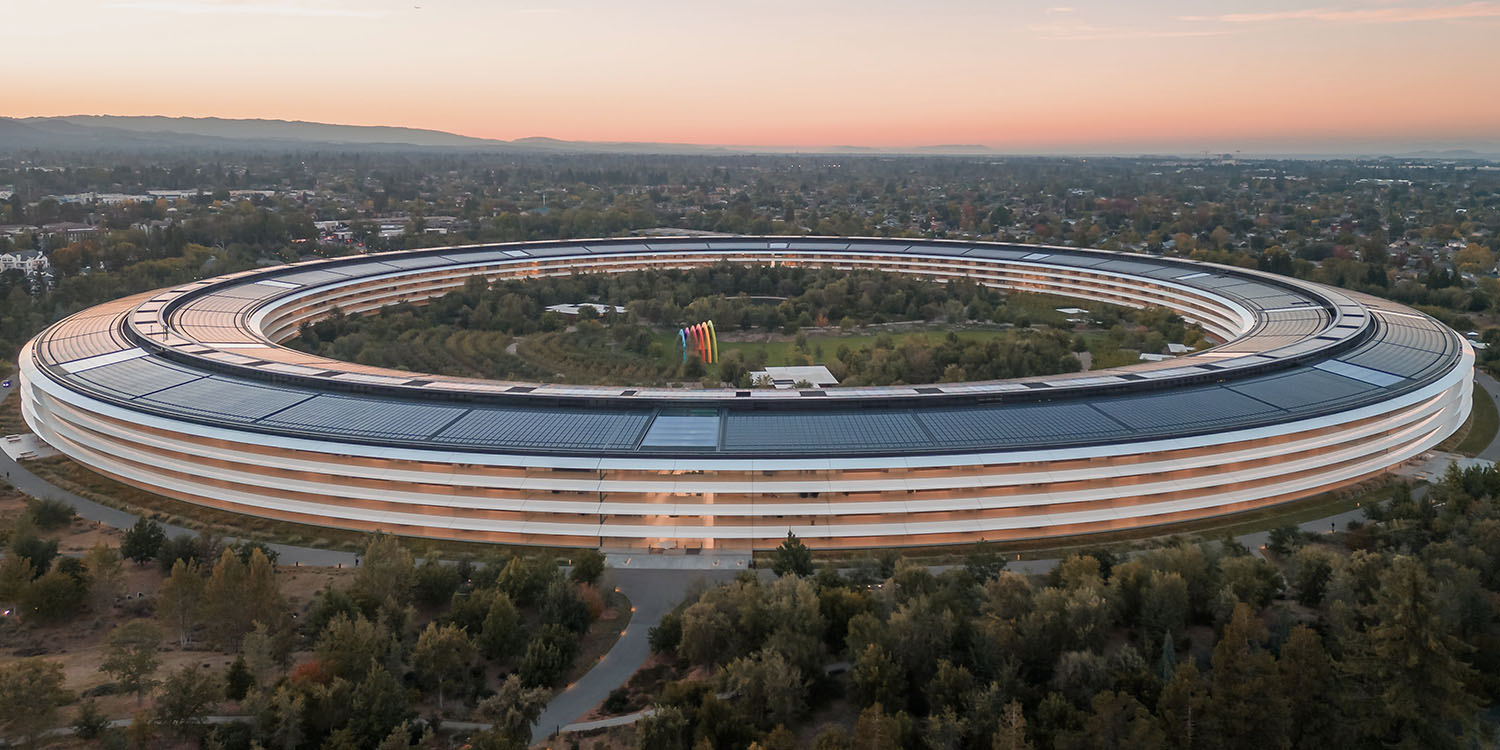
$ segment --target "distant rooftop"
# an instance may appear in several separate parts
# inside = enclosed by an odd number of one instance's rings
[[[816,388],[824,388],[838,385],[838,381],[825,366],[782,366],[780,367],[767,367],[763,370],[749,373],[753,382],[757,382],[764,378],[768,378],[774,387],[780,389],[790,389],[795,387],[797,383],[805,381]]]

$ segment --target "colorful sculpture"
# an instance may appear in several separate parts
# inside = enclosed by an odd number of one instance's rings
[[[716,332],[712,320],[701,323],[686,327],[679,330],[679,338],[683,353],[683,362],[686,363],[690,351],[696,350],[701,360],[708,365],[718,361],[719,357],[719,350]]]

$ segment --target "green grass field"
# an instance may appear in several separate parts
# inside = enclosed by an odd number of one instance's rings
[[[1476,384],[1474,391],[1473,404],[1467,432],[1461,441],[1450,450],[1466,456],[1476,456],[1493,441],[1500,428],[1500,413],[1492,397],[1480,386]]]
[[[824,335],[807,337],[807,350],[818,364],[825,363],[843,346],[858,349],[872,346],[880,334],[860,332],[847,335]],[[720,342],[720,352],[721,356],[733,351],[739,352],[748,359],[756,352],[763,352],[767,366],[783,366],[789,364],[796,344],[793,340],[759,342]],[[947,330],[916,330],[890,334],[898,347],[907,340],[919,337],[934,341],[946,336]],[[954,331],[961,340],[987,340],[1001,335],[1006,329],[994,328],[977,328]],[[822,350],[822,358],[815,355],[820,346]]]

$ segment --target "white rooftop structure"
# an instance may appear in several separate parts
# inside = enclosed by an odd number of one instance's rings
[[[578,316],[582,307],[591,307],[601,315],[612,310],[617,314],[624,314],[628,311],[622,306],[586,302],[573,304],[560,304],[548,306],[544,310],[567,316]]]
[[[764,378],[769,379],[776,389],[792,389],[800,382],[806,382],[817,388],[835,387],[839,382],[825,366],[783,366],[781,367],[767,367],[763,370],[750,373],[752,383],[758,383]]]

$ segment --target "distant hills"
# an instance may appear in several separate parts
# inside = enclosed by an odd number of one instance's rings
[[[461,150],[494,152],[561,153],[578,152],[659,154],[668,153],[695,154],[745,152],[753,149],[666,143],[580,142],[541,137],[522,138],[512,141],[476,138],[436,130],[381,126],[359,126],[282,120],[128,116],[77,115],[56,117],[0,118],[0,151],[53,150],[160,150],[189,148],[219,150],[299,150],[324,149],[375,150]]]
[[[353,150],[364,151],[455,151],[546,154],[567,153],[656,154],[805,153],[863,155],[939,155],[1000,156],[1004,153],[981,144],[945,144],[899,148],[884,148],[850,145],[804,148],[633,142],[568,141],[541,136],[507,140],[475,138],[437,130],[399,127],[342,125],[301,121],[147,116],[74,115],[55,117],[0,118],[0,154],[33,151],[160,151],[189,149],[219,151]],[[1386,156],[1427,159],[1500,160],[1500,141],[1477,143],[1422,143],[1400,144],[1352,143],[1293,144],[1266,141],[1244,144],[1245,156],[1299,158],[1334,158],[1354,156]],[[1143,147],[1134,154],[1119,146],[1100,152],[1083,148],[1031,153],[1088,155],[1203,154],[1196,148]]]

